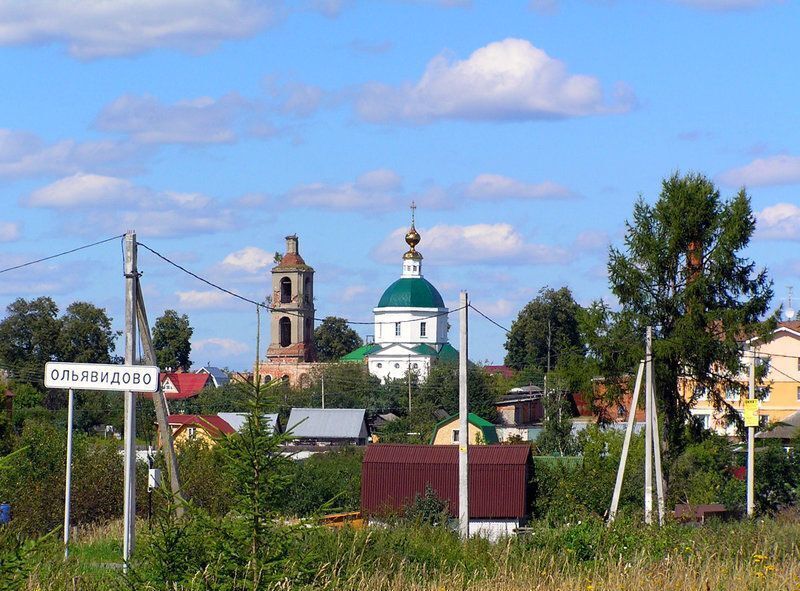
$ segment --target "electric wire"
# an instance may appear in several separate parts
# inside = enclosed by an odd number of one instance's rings
[[[6,268],[0,269],[0,273],[3,273],[22,268],[59,257],[92,247],[124,237],[124,235],[118,235],[78,247],[62,252],[38,259],[26,262],[21,264]]]
[[[471,303],[467,306],[472,309],[488,321],[493,324],[507,333],[512,332],[491,318],[475,307]]]
[[[278,312],[299,317],[308,317],[300,313],[265,304],[242,295],[209,280],[173,261],[164,255],[143,243],[137,241],[138,245],[144,248],[164,261],[185,273],[211,287],[238,299],[245,302],[267,310],[271,312]],[[412,322],[416,322],[447,315],[463,310],[464,306],[453,309],[436,313],[426,316],[406,320],[394,321],[360,321],[344,319],[347,324],[355,325],[400,324]],[[315,321],[323,322],[326,319],[317,317],[309,317]]]

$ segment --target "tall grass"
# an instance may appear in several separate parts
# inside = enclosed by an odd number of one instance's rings
[[[286,579],[263,588],[337,591],[374,590],[378,591],[523,590],[599,591],[604,589],[655,591],[800,590],[800,519],[795,516],[760,521],[710,524],[699,528],[672,523],[662,528],[646,527],[634,519],[622,519],[611,528],[594,519],[553,527],[534,522],[529,535],[492,544],[478,538],[463,542],[445,528],[407,525],[368,528],[364,530],[307,528],[298,531],[300,551],[286,569]],[[28,585],[28,590],[85,589],[89,591],[125,588],[118,572],[108,568],[106,549],[118,542],[118,526],[79,533],[77,549],[68,563],[61,561],[57,543],[34,571]],[[220,588],[211,565],[174,590],[190,591]],[[139,589],[165,589],[155,581],[139,585]],[[252,588],[244,583],[227,588],[234,590]]]

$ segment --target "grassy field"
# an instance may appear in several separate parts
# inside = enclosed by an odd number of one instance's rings
[[[647,591],[710,590],[763,590],[800,591],[800,520],[795,514],[780,518],[738,523],[721,523],[698,527],[670,524],[663,528],[646,528],[634,520],[623,520],[610,529],[594,519],[555,527],[537,523],[529,535],[493,545],[479,539],[463,543],[442,528],[406,526],[336,531],[310,528],[302,532],[306,574],[263,587],[277,589],[422,591],[479,590],[554,590],[589,591],[634,589]],[[99,590],[132,588],[118,569],[121,552],[121,531],[118,523],[79,531],[70,560],[64,563],[57,540],[40,550],[26,587],[30,590],[80,589]],[[172,589],[218,589],[213,573],[205,572]],[[143,582],[134,586],[139,589],[165,589],[164,584]],[[148,539],[142,534],[140,548]]]

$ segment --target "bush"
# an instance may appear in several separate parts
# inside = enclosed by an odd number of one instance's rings
[[[342,511],[357,511],[360,505],[361,469],[364,452],[363,448],[349,446],[343,448],[313,455],[307,459],[295,462],[291,469],[292,474],[288,492],[280,508],[286,513],[301,516],[308,516],[323,510],[327,512]]]

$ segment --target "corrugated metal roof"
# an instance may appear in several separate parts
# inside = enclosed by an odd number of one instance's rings
[[[365,420],[366,409],[330,409],[308,408],[292,408],[286,427],[286,432],[290,431],[293,436],[299,438],[322,439],[362,439],[368,436]]]
[[[206,366],[201,368],[195,373],[205,373],[209,374],[212,378],[216,387],[219,387],[227,384],[231,381],[229,377],[221,368],[214,366]]]
[[[424,494],[426,486],[430,485],[441,499],[448,501],[451,516],[458,516],[458,446],[405,445],[401,444],[375,444],[367,448],[363,462],[361,500],[363,513],[373,515],[400,510],[414,500],[415,496]],[[469,494],[471,518],[522,518],[528,512],[528,480],[530,461],[530,447],[526,445],[483,445],[470,447],[468,454],[470,477]]]
[[[217,415],[229,423],[236,432],[240,431],[245,424],[249,413],[221,412]],[[279,415],[276,412],[271,414],[265,414],[264,417],[272,430],[274,426],[278,424]]]

